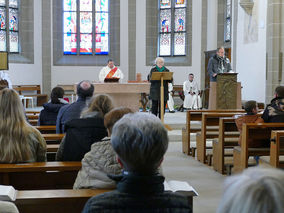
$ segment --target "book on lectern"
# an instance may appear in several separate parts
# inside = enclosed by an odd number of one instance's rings
[[[196,190],[186,182],[182,181],[170,180],[172,181],[164,181],[164,190],[167,191],[179,193],[183,195],[192,196],[198,196],[198,194]]]
[[[17,192],[14,188],[13,186],[4,185],[0,185],[0,200],[3,201],[15,201],[16,199]]]

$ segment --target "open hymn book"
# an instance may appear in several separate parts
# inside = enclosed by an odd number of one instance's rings
[[[170,180],[172,181],[164,181],[164,187],[165,191],[167,191],[176,192],[186,196],[198,196],[198,194],[195,189],[186,182],[182,181]]]
[[[17,191],[15,190],[13,186],[0,185],[0,200],[3,201],[15,201],[16,199]]]

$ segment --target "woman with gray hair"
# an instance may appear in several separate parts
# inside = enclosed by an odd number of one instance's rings
[[[149,75],[148,76],[148,80],[149,80],[151,84],[150,89],[150,93],[149,97],[152,101],[152,108],[151,110],[153,114],[157,116],[157,115],[159,111],[159,116],[161,119],[160,104],[161,106],[160,99],[160,93],[161,81],[157,80],[151,80],[152,74],[154,72],[169,72],[169,71],[164,65],[164,59],[160,57],[157,57],[155,61],[155,65],[151,70]],[[168,91],[168,83],[170,83],[173,81],[165,81],[163,82],[164,90],[164,110],[166,105],[168,98],[169,100]]]
[[[123,212],[166,212],[170,213],[173,212],[188,213],[192,212],[192,208],[189,203],[186,197],[169,192],[165,192],[163,183],[165,178],[157,172],[159,166],[168,147],[168,138],[167,131],[159,119],[153,115],[144,113],[125,114],[113,127],[111,138],[112,146],[118,157],[118,161],[122,166],[124,170],[121,176],[116,176],[115,179],[117,182],[117,190],[102,194],[92,198],[86,203],[83,213],[98,212],[114,212],[118,213]]]
[[[279,169],[255,167],[245,170],[242,174],[230,177],[226,180],[225,185],[225,191],[221,202],[217,211],[217,213],[284,213],[284,171],[278,170]]]

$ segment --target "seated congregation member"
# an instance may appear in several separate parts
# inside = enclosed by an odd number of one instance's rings
[[[131,109],[123,107],[119,108],[115,108],[106,114],[104,120],[104,124],[107,129],[109,136],[104,138],[99,142],[92,144],[90,152],[86,153],[82,161],[82,167],[79,172],[73,187],[74,189],[85,188],[104,188],[102,189],[115,188],[116,186],[115,181],[111,179],[107,176],[109,174],[116,175],[120,174],[122,170],[121,167],[117,161],[116,155],[111,145],[110,137],[112,132],[112,129],[115,123],[126,114],[133,113]]]
[[[91,82],[85,80],[80,82],[77,86],[77,90],[78,100],[72,104],[61,107],[58,114],[56,124],[56,133],[62,133],[66,132],[64,126],[66,122],[71,120],[74,119],[79,118],[82,111],[86,106],[87,104],[86,102],[92,97],[94,92],[94,87],[92,83],[91,85]]]
[[[267,106],[263,113],[262,118],[266,123],[279,123],[284,122],[284,86],[278,86],[275,90],[275,95],[274,99],[272,99],[270,104],[268,105]]]
[[[237,127],[240,133],[240,135],[238,143],[241,147],[241,143],[242,127],[243,123],[259,123],[263,122],[263,121],[258,114],[257,116],[258,108],[258,106],[256,101],[250,100],[252,101],[247,101],[244,106],[246,113],[245,115],[242,115],[236,118],[235,121]],[[250,145],[252,145],[251,143]]]
[[[0,91],[0,163],[14,163],[35,162],[46,161],[46,143],[40,132],[28,124],[25,117],[24,112],[23,106],[17,93],[13,90],[7,88]]]
[[[167,131],[160,120],[156,116],[145,113],[130,113],[122,117],[114,126],[112,130],[111,140],[112,146],[118,157],[118,161],[123,167],[122,175],[113,177],[117,184],[117,190],[102,194],[89,199],[84,208],[83,213],[102,212],[164,212],[174,212],[187,213],[192,212],[192,208],[189,203],[186,197],[176,194],[164,191],[164,182],[165,178],[156,171],[162,162],[165,153],[168,147],[168,138]]]
[[[69,103],[63,99],[64,93],[64,89],[60,87],[56,87],[52,89],[51,96],[51,100],[47,103],[43,104],[43,110],[41,110],[38,121],[38,126],[45,125],[56,125],[56,121],[58,113],[61,107]]]
[[[200,94],[199,88],[197,83],[194,79],[194,76],[191,72],[191,74],[189,74],[188,80],[183,83],[183,89],[185,97],[184,99],[184,103],[183,107],[186,109],[198,109],[202,108],[202,104]]]
[[[75,119],[68,121],[65,125],[66,134],[61,143],[56,156],[56,160],[61,161],[81,161],[86,153],[90,151],[92,144],[99,141],[103,138],[107,136],[107,131],[104,125],[104,118],[105,114],[109,112],[113,108],[112,101],[109,96],[105,95],[97,95],[93,97],[87,110],[82,112],[81,118]]]
[[[246,170],[241,174],[230,177],[225,181],[225,191],[222,199],[217,211],[217,213],[274,213],[284,213],[284,171],[277,169],[271,168],[253,167]]]

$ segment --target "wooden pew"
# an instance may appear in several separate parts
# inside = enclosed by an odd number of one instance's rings
[[[230,154],[225,153],[225,149],[233,149],[234,146],[238,146],[238,142],[239,138],[237,137],[233,138],[229,138],[225,137],[225,132],[239,132],[237,127],[235,123],[235,119],[233,118],[228,117],[226,118],[220,118],[219,121],[219,135],[218,139],[213,141],[213,168],[220,173],[223,174],[225,173],[225,157],[229,156],[233,156],[233,152]],[[233,164],[233,160],[232,162],[228,162],[228,163],[227,167],[231,167]],[[227,174],[230,174],[230,170],[231,169],[227,168]]]
[[[25,111],[26,115],[39,115],[40,113],[40,111],[26,111],[26,113]]]
[[[65,135],[66,134],[42,134],[42,135],[45,140],[47,144],[59,144]]]
[[[195,133],[201,131],[201,126],[196,128],[197,127],[193,128],[191,126],[191,121],[201,121],[202,119],[202,113],[210,113],[208,112],[217,113],[228,113],[232,112],[237,113],[243,113],[246,111],[242,110],[190,110],[186,112],[186,127],[182,129],[182,149],[183,153],[188,154],[186,155],[191,155],[195,158],[194,153],[195,148],[191,148],[190,145],[190,133]],[[211,131],[218,131],[218,128],[212,128]],[[215,125],[218,126],[218,124]],[[209,128],[208,131],[210,131]]]
[[[196,139],[197,147],[197,158],[200,162],[205,163],[206,163],[206,140],[209,139],[218,138],[219,134],[219,132],[211,132],[213,133],[208,132],[208,127],[210,126],[214,126],[219,125],[219,119],[222,117],[231,117],[235,115],[241,113],[231,112],[225,112],[227,113],[221,112],[223,113],[203,113],[202,116],[202,122],[201,131],[199,135],[198,133]],[[226,137],[239,137],[239,135],[234,132],[232,133],[225,133]]]
[[[39,119],[34,119],[27,121],[33,126],[37,126],[38,120]]]
[[[41,89],[40,85],[13,85],[13,89],[17,91],[20,95],[23,95],[23,92],[26,91],[33,91],[37,94],[33,94],[25,95],[23,96],[30,97],[36,97],[37,99],[37,106],[41,106],[48,101],[48,95],[46,94],[41,94]],[[28,104],[28,99],[27,101],[27,106]]]
[[[50,153],[55,152],[56,153],[60,145],[58,144],[47,144],[47,152]]]
[[[76,178],[77,174],[81,167],[81,162],[38,162],[36,163],[8,164],[0,164],[0,184],[5,185],[12,185],[15,189],[20,190],[27,190],[50,189],[72,189]]]
[[[242,131],[242,145],[243,146],[239,147],[240,146],[234,147],[233,153],[234,157],[234,173],[236,172],[240,172],[246,168],[248,167],[248,162],[249,156],[269,156],[270,154],[270,145],[271,131],[274,130],[284,130],[284,123],[261,123],[257,124],[253,123],[246,123],[248,124],[243,124]],[[250,144],[249,143],[259,144],[259,146],[253,147],[252,148]],[[267,147],[264,147],[263,144],[267,145]]]
[[[36,190],[18,191],[17,196],[15,203],[20,213],[55,213],[60,212],[77,213],[82,211],[87,200],[92,197],[112,190],[106,189],[82,189],[78,190],[66,189],[64,190]]]
[[[279,159],[282,154],[283,157],[284,153],[284,131],[282,130],[278,130],[280,131],[272,131],[271,134],[270,154],[270,165],[277,168],[284,168],[284,161],[282,161]]]
[[[26,115],[29,121],[30,120],[38,120],[39,116],[40,115],[27,114]]]
[[[55,134],[56,132],[56,126],[35,126],[35,128],[39,130],[42,134]]]

